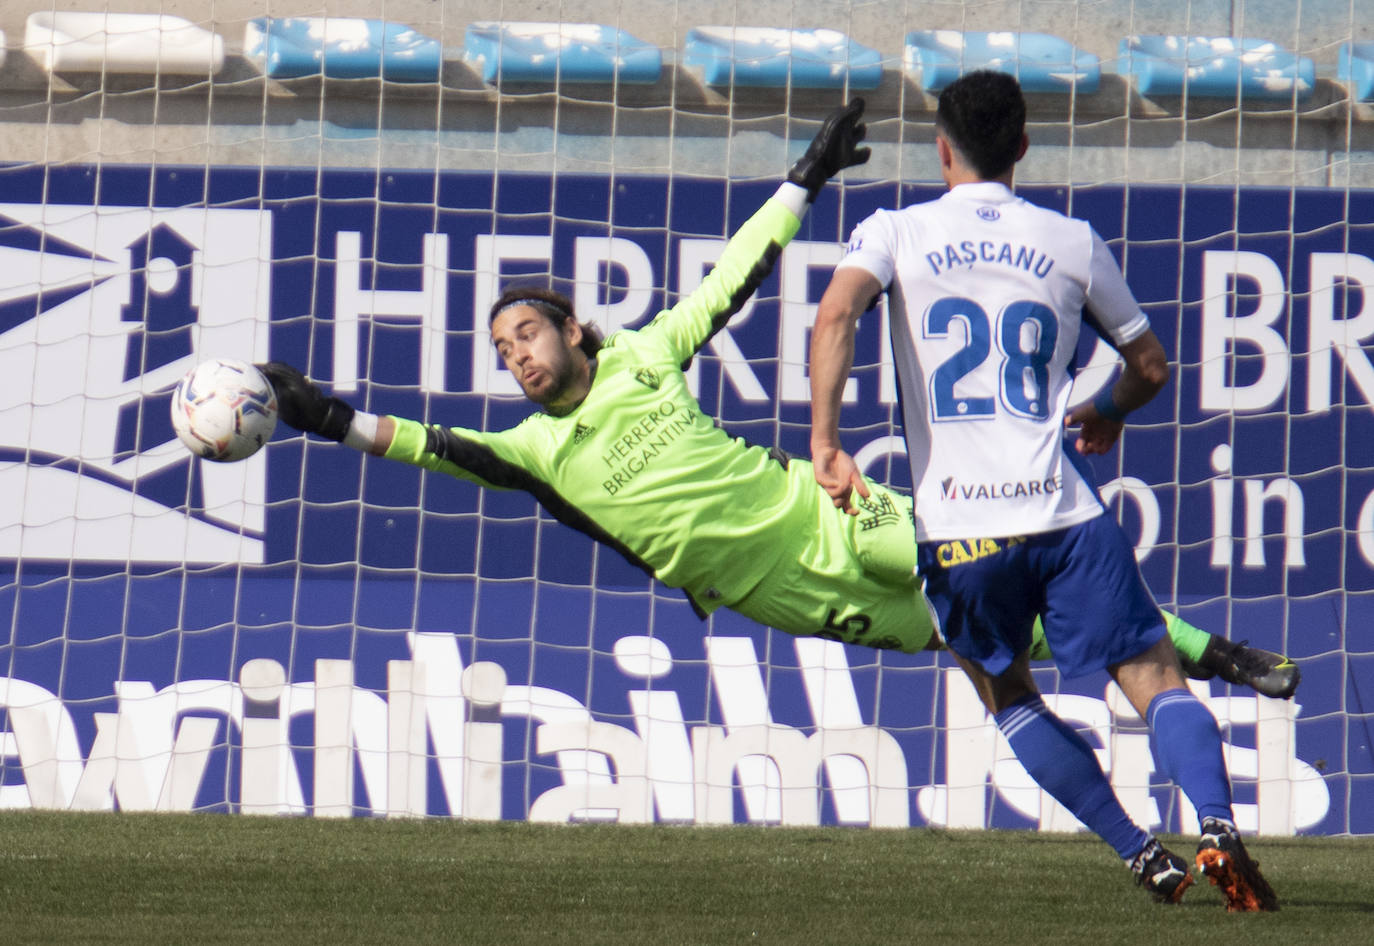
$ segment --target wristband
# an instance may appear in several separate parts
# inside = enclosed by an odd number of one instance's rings
[[[348,431],[341,443],[362,451],[370,451],[375,443],[379,419],[377,415],[357,411],[352,417]]]
[[[1123,410],[1117,405],[1113,397],[1114,385],[1108,385],[1099,391],[1092,400],[1093,407],[1101,417],[1107,420],[1119,423],[1123,423],[1130,411]]]
[[[780,202],[800,220],[804,218],[810,205],[810,196],[806,190],[799,185],[789,181],[784,181],[773,196]]]

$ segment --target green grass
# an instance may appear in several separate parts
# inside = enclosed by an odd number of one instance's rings
[[[0,937],[5,944],[54,943],[488,944],[846,944],[1100,944],[1349,944],[1374,935],[1374,839],[1257,839],[1249,845],[1283,902],[1278,914],[1227,915],[1215,888],[1196,885],[1178,908],[1152,904],[1105,845],[1087,835],[909,830],[572,826],[411,821],[276,819],[202,815],[100,815],[12,812],[0,814]]]

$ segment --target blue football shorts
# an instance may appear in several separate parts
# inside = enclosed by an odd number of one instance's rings
[[[1040,614],[1054,660],[1065,677],[1075,677],[1101,670],[1149,650],[1167,632],[1160,612],[1138,571],[1132,546],[1120,526],[1107,514],[1058,531],[1016,537],[919,543],[918,570],[948,646],[958,655],[978,663],[988,674],[1000,675],[1031,645],[1033,620]]]

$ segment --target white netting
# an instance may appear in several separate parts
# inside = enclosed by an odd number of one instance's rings
[[[835,32],[878,54],[881,78],[865,89],[873,160],[824,194],[772,277],[689,369],[704,408],[735,434],[804,454],[807,446],[805,355],[812,312],[851,227],[871,211],[938,194],[930,79],[941,66],[913,40],[1019,49],[1025,82],[1043,73],[1060,88],[1030,94],[1031,149],[1017,176],[1028,196],[1088,218],[1111,243],[1176,365],[1175,381],[1097,469],[1141,549],[1142,570],[1160,601],[1207,630],[1297,656],[1306,676],[1296,704],[1264,701],[1216,682],[1200,685],[1227,726],[1242,826],[1272,832],[1368,833],[1370,641],[1364,635],[1374,577],[1374,457],[1368,456],[1374,269],[1374,125],[1372,35],[1349,2],[1172,6],[1129,2],[549,4],[515,3],[40,2],[2,12],[0,195],[0,629],[0,805],[462,814],[471,817],[736,820],[1069,825],[1021,773],[950,663],[789,638],[725,613],[700,624],[681,596],[546,516],[526,495],[492,493],[285,434],[247,465],[193,464],[172,440],[164,409],[170,385],[199,357],[289,360],[366,409],[488,430],[513,425],[529,410],[490,353],[484,313],[501,286],[523,275],[546,275],[606,328],[638,324],[694,287],[731,231],[768,195],[825,115],[856,89],[711,83],[687,45],[705,26]],[[470,25],[563,22],[556,34],[660,50],[661,74],[579,82],[546,70],[543,78],[489,82]],[[1134,815],[1172,828],[1192,816],[1152,779],[1143,731],[1100,680],[1065,681],[1037,671],[1061,712],[1086,728]],[[845,436],[878,478],[906,485],[883,314],[863,321]],[[1134,65],[1155,36],[1213,39],[1178,95]],[[1065,66],[1044,66],[1040,33],[1097,58],[1097,85],[1061,84]],[[1286,53],[1311,62],[1313,82],[1292,85]],[[310,42],[321,43],[329,76],[310,75]],[[1100,351],[1084,387],[1096,387],[1108,369]],[[807,49],[834,50],[834,36],[809,33]],[[265,18],[303,18],[279,35]],[[1245,44],[1234,71],[1212,67]],[[736,49],[736,76],[755,63]]]

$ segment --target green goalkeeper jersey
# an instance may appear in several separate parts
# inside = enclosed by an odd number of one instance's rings
[[[556,519],[614,548],[666,584],[684,589],[703,613],[737,601],[759,584],[785,550],[779,535],[815,528],[810,478],[788,477],[781,461],[767,450],[726,434],[705,414],[687,386],[683,365],[739,309],[773,267],[782,249],[799,229],[799,218],[774,196],[730,239],[714,269],[694,292],[641,329],[609,335],[597,358],[591,389],[582,403],[565,417],[536,412],[512,429],[495,432],[429,426],[399,418],[386,457],[494,487],[528,490]]]

